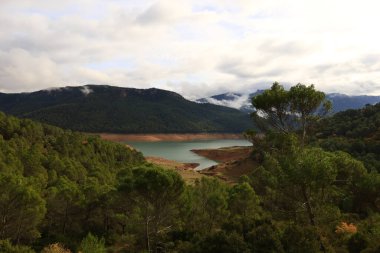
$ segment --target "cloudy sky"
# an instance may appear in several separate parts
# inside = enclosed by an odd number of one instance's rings
[[[88,84],[106,84],[138,88],[156,87],[176,91],[190,98],[201,97],[229,91],[245,91],[252,92],[259,88],[267,87],[276,80],[288,85],[300,82],[307,84],[314,83],[318,89],[328,92],[339,92],[349,94],[371,94],[380,95],[380,49],[379,16],[380,3],[374,0],[208,0],[57,0],[0,0],[0,92],[32,91],[50,87],[83,85]]]

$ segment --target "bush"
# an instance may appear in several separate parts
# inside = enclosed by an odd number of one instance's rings
[[[80,245],[80,252],[83,253],[105,253],[106,251],[104,238],[102,238],[100,239],[90,233],[82,240],[82,241]]]
[[[56,244],[51,244],[45,247],[41,252],[42,253],[71,253],[71,251],[70,250],[65,248],[64,246],[59,243],[54,243]]]
[[[0,240],[0,252],[3,253],[36,253],[30,248],[25,246],[21,246],[17,245],[17,246],[12,245],[12,243],[8,240]]]

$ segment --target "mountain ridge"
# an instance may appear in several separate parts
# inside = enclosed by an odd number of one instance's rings
[[[219,94],[204,98],[199,99],[195,100],[200,103],[209,103],[221,105],[241,110],[248,113],[254,111],[254,110],[251,104],[251,98],[264,92],[264,90],[257,90],[256,92],[247,94],[240,93],[236,92],[230,93],[230,92]],[[326,93],[326,98],[332,101],[333,105],[333,111],[334,113],[351,109],[359,109],[363,107],[367,104],[375,104],[380,102],[380,96],[376,96],[362,95],[352,96],[340,93]]]
[[[37,91],[26,93],[0,93],[0,110],[19,117],[29,118],[61,127],[78,131],[93,132],[128,133],[194,133],[203,132],[218,133],[227,132],[235,133],[244,131],[252,126],[248,115],[238,110],[210,104],[200,104],[186,99],[178,93],[155,88],[145,89],[128,88],[105,85],[86,85],[84,86],[71,86]]]

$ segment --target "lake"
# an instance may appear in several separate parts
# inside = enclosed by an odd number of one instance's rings
[[[220,140],[205,140],[183,141],[170,141],[148,142],[138,142],[130,141],[124,142],[127,144],[135,148],[140,151],[146,156],[152,156],[159,157],[184,163],[197,163],[201,164],[195,169],[199,170],[218,164],[216,162],[206,158],[198,155],[189,150],[196,149],[214,149],[223,147],[240,146],[248,146],[253,145],[246,140],[232,139],[222,139]]]

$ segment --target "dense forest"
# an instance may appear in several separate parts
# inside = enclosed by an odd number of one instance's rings
[[[10,94],[0,93],[0,110],[18,117],[29,118],[71,130],[95,133],[105,132],[110,133],[196,133],[200,132],[239,133],[252,127],[248,114],[232,108],[208,104],[201,104],[187,100],[178,94],[173,92],[153,88],[149,89],[138,89],[117,87],[102,85],[88,85],[80,87],[67,87],[50,90],[43,90],[35,92]]]
[[[362,109],[354,110],[349,110],[335,114],[333,117],[329,117],[321,121],[317,134],[319,145],[328,150],[341,150],[349,153],[356,158],[364,163],[368,170],[380,172],[380,103],[373,105],[368,105]]]
[[[314,90],[313,86],[298,85],[286,92],[280,84],[274,84],[271,89],[252,100],[260,115],[268,115],[258,123],[266,129],[265,135],[251,131],[246,134],[254,144],[251,158],[256,160],[258,164],[249,174],[242,177],[239,183],[231,185],[212,177],[203,177],[192,185],[187,184],[175,171],[163,169],[147,163],[141,154],[122,145],[103,141],[96,137],[77,133],[51,126],[0,114],[0,252],[42,252],[46,253],[63,252],[181,252],[185,253],[262,252],[301,252],[374,253],[380,251],[380,174],[344,151],[332,149],[326,150],[316,145],[313,129],[317,128],[320,119],[314,116],[315,110],[323,103],[328,110],[329,104],[324,101],[324,94]],[[330,136],[334,131],[326,128],[325,135]],[[360,115],[369,119],[372,114]],[[296,125],[287,120],[300,121]],[[332,123],[339,119],[327,119]],[[289,107],[294,115],[289,115]],[[295,125],[302,127],[294,129]]]

